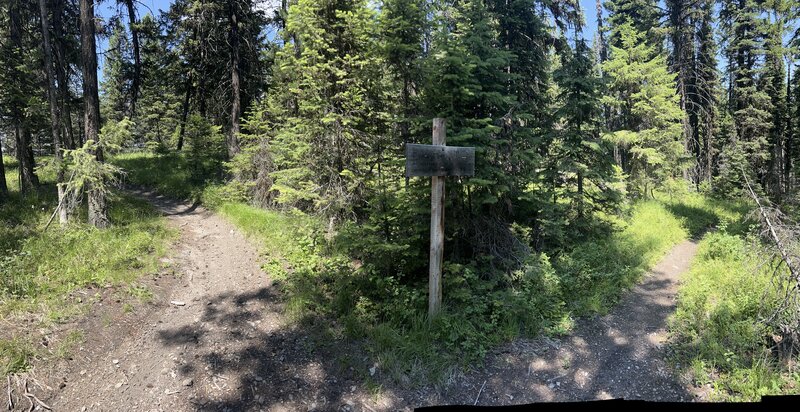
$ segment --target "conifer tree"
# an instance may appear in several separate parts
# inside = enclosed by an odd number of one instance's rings
[[[574,48],[567,49],[560,68],[555,71],[554,78],[559,87],[558,106],[555,115],[556,120],[561,124],[557,148],[550,154],[557,159],[558,169],[567,176],[566,196],[570,201],[573,213],[580,219],[585,219],[587,210],[613,207],[617,193],[609,189],[609,183],[614,179],[613,160],[605,143],[600,140],[600,123],[602,82],[596,75],[591,58],[591,51],[582,38],[576,38]]]
[[[131,81],[130,46],[127,38],[125,29],[118,19],[114,19],[109,40],[109,47],[103,67],[103,80],[100,84],[102,97],[101,106],[101,115],[103,119],[119,121],[124,117],[128,116],[131,103]]]
[[[655,53],[654,48],[644,41],[644,34],[637,31],[630,22],[626,22],[613,29],[620,37],[621,47],[611,46],[610,58],[603,66],[604,73],[609,77],[608,94],[602,99],[614,109],[614,129],[605,137],[612,142],[627,147],[630,158],[624,169],[631,177],[630,183],[640,195],[646,195],[667,178],[674,177],[681,170],[685,157],[682,134],[682,121],[683,117],[675,87],[675,75],[668,72],[665,57]]]
[[[743,181],[742,172],[753,175],[762,185],[766,183],[768,162],[770,155],[768,144],[769,134],[772,124],[772,113],[773,109],[770,97],[758,84],[759,76],[764,69],[758,64],[764,57],[762,52],[765,48],[762,28],[763,20],[760,7],[755,0],[727,0],[722,2],[721,17],[721,28],[726,39],[724,52],[728,63],[728,109],[733,120],[736,134],[723,148],[721,155],[729,159],[742,158],[747,161],[740,165],[730,161],[723,162],[727,170],[720,165],[721,178],[716,188],[728,193],[735,187],[741,187]]]
[[[271,93],[266,114],[275,126],[274,137],[270,137],[276,170],[272,174],[278,202],[291,204],[323,212],[332,219],[363,205],[363,180],[376,160],[369,153],[383,144],[377,135],[375,121],[384,118],[376,104],[384,67],[375,42],[378,32],[374,11],[362,0],[328,0],[322,1],[300,0],[289,8],[286,25],[288,42],[277,52],[273,78],[278,81]]]

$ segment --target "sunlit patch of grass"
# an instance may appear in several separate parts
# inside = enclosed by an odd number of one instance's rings
[[[155,190],[164,195],[179,199],[196,199],[201,191],[201,184],[192,180],[188,164],[183,156],[179,154],[168,154],[160,155],[147,152],[116,154],[110,161],[116,165],[122,168],[125,173],[125,181]]]
[[[717,400],[736,401],[754,401],[765,395],[792,394],[800,393],[800,389],[791,387],[790,380],[769,348],[771,332],[759,321],[760,315],[774,306],[778,297],[770,291],[771,274],[763,265],[756,250],[740,236],[724,232],[717,232],[706,235],[700,244],[698,255],[689,273],[685,275],[678,297],[678,307],[670,326],[673,339],[673,362],[689,370],[696,385],[712,384],[712,398]]]
[[[8,198],[0,204],[0,294],[0,316],[13,313],[46,311],[45,318],[57,323],[80,313],[80,306],[67,298],[73,290],[85,287],[128,283],[143,274],[158,271],[158,259],[166,253],[169,243],[177,233],[167,227],[164,220],[146,201],[122,194],[112,199],[110,213],[113,225],[110,229],[98,230],[76,220],[63,228],[56,222],[45,231],[44,227],[57,203],[53,176],[45,170],[40,173],[41,187],[24,195],[20,194],[17,186],[12,185]],[[10,182],[17,171],[9,167],[6,171]]]
[[[9,374],[18,373],[27,370],[30,366],[30,361],[34,355],[34,351],[30,343],[21,339],[0,339],[0,376],[5,376]]]
[[[554,265],[564,287],[566,296],[570,296],[569,307],[578,315],[590,313],[604,313],[611,309],[623,293],[639,281],[646,271],[656,263],[675,245],[688,237],[688,232],[680,220],[671,213],[660,201],[647,201],[634,205],[625,228],[604,238],[590,239],[574,248],[571,253],[559,256]]]

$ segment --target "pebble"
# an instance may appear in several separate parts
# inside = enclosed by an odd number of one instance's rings
[[[183,379],[182,384],[183,386],[187,386],[188,387],[193,385],[193,380],[192,378],[188,378],[184,380]]]

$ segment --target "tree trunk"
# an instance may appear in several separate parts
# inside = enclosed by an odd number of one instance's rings
[[[136,105],[138,97],[141,79],[141,67],[140,48],[135,9],[133,0],[125,0],[127,8],[129,20],[129,25],[131,33],[134,59],[134,74],[131,87],[131,99],[130,116],[132,119],[136,112]]]
[[[98,89],[96,44],[95,43],[94,0],[80,0],[81,53],[83,65],[83,87],[85,107],[85,137],[86,141],[92,140],[98,143],[99,133],[100,115]],[[104,228],[110,225],[107,200],[103,191],[92,187],[88,187],[88,222],[98,228]],[[98,146],[95,152],[95,156],[99,162],[104,162],[102,146]]]
[[[241,103],[240,88],[239,49],[238,15],[237,14],[235,0],[228,0],[228,13],[230,28],[230,37],[229,41],[231,49],[231,85],[232,91],[231,114],[231,124],[227,144],[229,158],[233,158],[240,150],[238,140],[238,136],[240,129],[240,107]]]
[[[71,122],[70,95],[68,77],[68,70],[69,64],[66,60],[66,49],[63,25],[63,17],[65,10],[65,0],[57,0],[53,15],[53,26],[55,38],[55,60],[56,80],[58,85],[59,99],[59,110],[61,114],[62,126],[65,132],[62,136],[62,140],[66,149],[75,149],[76,145]]]
[[[61,136],[61,124],[57,107],[57,95],[53,69],[53,63],[50,33],[49,14],[47,4],[47,0],[39,0],[39,5],[41,17],[40,21],[42,30],[43,51],[50,115],[51,131],[56,162],[57,172],[57,181],[59,221],[61,225],[65,225],[68,219],[67,208],[64,202],[65,198],[64,177],[64,172],[62,167]]]
[[[4,164],[2,146],[2,142],[0,142],[0,201],[6,196],[8,192],[8,188],[6,180]]]
[[[186,85],[184,100],[182,106],[182,110],[180,126],[178,139],[177,146],[177,151],[181,151],[184,143],[185,128],[188,116],[189,110],[189,106],[191,101],[191,97],[193,90],[193,72],[190,68],[190,72],[187,78]]]
[[[35,164],[32,150],[30,145],[31,137],[29,127],[24,118],[24,113],[26,110],[24,99],[18,98],[14,100],[14,107],[11,108],[12,114],[12,120],[15,129],[16,153],[19,165],[20,190],[23,194],[38,185],[38,179],[34,171]],[[22,56],[23,47],[22,40],[22,25],[19,0],[11,2],[9,9],[10,25],[10,38],[14,55],[13,59],[16,65],[23,65]],[[17,82],[23,81],[19,77],[24,76],[16,69],[13,70]]]

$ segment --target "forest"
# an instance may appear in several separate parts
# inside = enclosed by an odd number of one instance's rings
[[[766,395],[799,394],[800,293],[800,149],[800,3],[791,0],[271,0],[0,0],[0,324],[0,375],[18,377],[66,360],[95,337],[93,330],[65,332],[113,292],[119,318],[149,314],[159,295],[148,279],[184,269],[168,265],[186,236],[142,190],[211,211],[256,246],[261,267],[280,297],[280,316],[324,347],[326,340],[358,345],[355,381],[374,394],[424,387],[447,388],[462,374],[482,368],[498,349],[525,339],[568,340],[585,320],[611,316],[657,264],[682,246],[693,247],[662,328],[668,336],[660,355],[675,381],[697,400],[752,401]],[[407,144],[431,144],[433,118],[445,118],[447,146],[475,147],[475,175],[446,178],[442,313],[428,317],[428,274],[431,221],[431,179],[405,176]],[[495,403],[517,403],[512,399],[499,395]]]

